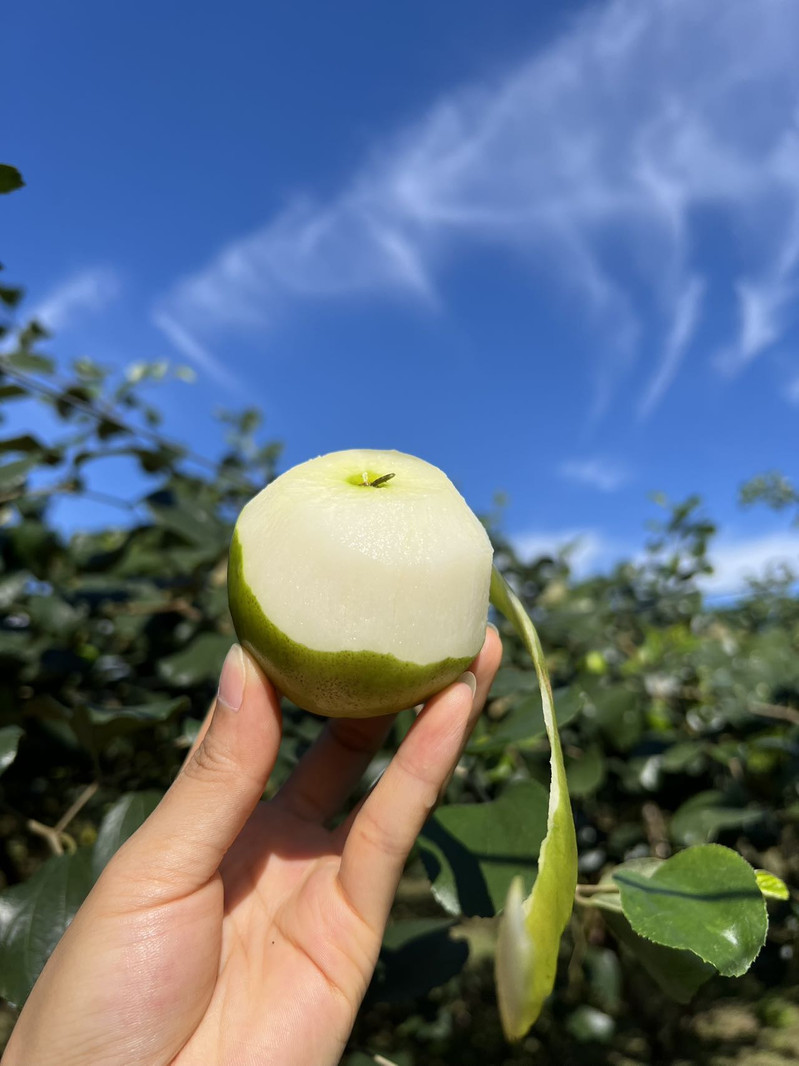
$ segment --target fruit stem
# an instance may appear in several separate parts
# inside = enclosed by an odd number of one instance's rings
[[[395,476],[393,472],[381,476],[370,482],[365,483],[370,487],[379,487],[385,484]]]

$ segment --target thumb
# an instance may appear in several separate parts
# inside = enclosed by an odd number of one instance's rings
[[[155,811],[123,847],[113,861],[118,873],[125,871],[139,887],[146,879],[148,899],[163,887],[165,898],[194,891],[211,879],[261,797],[276,759],[281,736],[281,715],[276,691],[237,643],[230,648],[223,667],[215,706],[208,730]]]

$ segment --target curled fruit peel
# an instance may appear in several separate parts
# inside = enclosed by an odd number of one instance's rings
[[[500,924],[495,966],[498,1000],[503,1030],[508,1041],[520,1040],[539,1017],[543,1005],[554,986],[560,940],[571,915],[577,879],[577,844],[551,688],[542,648],[535,628],[518,598],[495,567],[492,572],[490,600],[492,604],[513,626],[532,658],[540,687],[545,725],[551,751],[550,764],[551,775],[546,836],[540,850],[537,875],[531,894],[524,900],[521,882],[517,877],[511,885]]]

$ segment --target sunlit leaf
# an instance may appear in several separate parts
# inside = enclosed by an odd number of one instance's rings
[[[759,869],[755,871],[755,874],[758,886],[764,897],[784,901],[790,899],[790,893],[786,884],[781,879],[765,870]]]
[[[638,934],[664,946],[691,951],[726,976],[739,976],[748,970],[765,941],[768,922],[765,903],[752,867],[736,852],[714,843],[689,848],[662,862],[649,875],[635,870],[618,870],[612,875],[620,890],[621,907],[632,927]]]

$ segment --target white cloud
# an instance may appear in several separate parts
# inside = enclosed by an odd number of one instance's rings
[[[557,556],[560,551],[567,550],[569,559],[573,572],[579,577],[596,570],[611,557],[613,550],[608,541],[595,529],[550,531],[532,530],[512,535],[510,539],[516,553],[522,560],[531,561],[542,556]]]
[[[799,531],[770,533],[743,539],[733,539],[721,537],[714,543],[709,554],[715,572],[701,580],[705,592],[718,595],[733,594],[745,591],[747,578],[764,575],[769,567],[785,564],[795,572],[799,572]]]
[[[721,371],[728,374],[736,374],[782,338],[785,329],[787,312],[798,288],[777,276],[759,282],[741,281],[736,286],[739,326],[738,337],[733,345],[725,349],[717,356],[716,363]]]
[[[657,406],[673,382],[694,335],[698,323],[705,286],[701,278],[695,276],[690,278],[677,298],[672,325],[665,343],[660,363],[652,379],[639,404],[638,413],[639,420],[645,420]]]
[[[153,323],[160,329],[179,352],[214,381],[228,391],[236,394],[243,398],[247,398],[247,391],[241,379],[225,368],[224,364],[208,349],[197,341],[186,329],[164,312],[153,314]]]
[[[737,595],[747,591],[747,579],[764,576],[770,569],[785,564],[795,572],[799,572],[799,530],[789,530],[738,538],[723,534],[712,542],[708,556],[715,572],[698,580],[705,594],[716,596]],[[578,579],[597,573],[606,573],[621,559],[630,559],[642,565],[646,560],[647,554],[627,544],[612,540],[597,529],[566,529],[557,531],[530,530],[511,535],[510,540],[520,559],[531,561],[544,555],[554,555],[568,546],[573,571]]]
[[[297,301],[393,292],[435,302],[437,280],[449,261],[487,242],[545,265],[547,276],[570,292],[575,312],[591,316],[598,341],[593,414],[602,414],[638,355],[649,354],[656,366],[638,404],[639,417],[649,416],[667,395],[701,323],[704,288],[714,286],[739,307],[739,327],[718,365],[739,372],[783,335],[796,289],[799,258],[799,71],[794,43],[799,39],[799,4],[788,0],[608,0],[569,22],[562,35],[495,83],[466,86],[439,99],[424,116],[377,149],[332,202],[294,204],[256,231],[230,243],[163,297],[158,310],[196,337],[232,328],[264,329]],[[701,219],[709,207],[737,233],[735,257],[714,263],[702,240]]]
[[[571,460],[563,462],[558,469],[559,474],[568,480],[590,487],[605,493],[613,493],[630,481],[630,473],[626,467],[605,458],[594,457],[582,460]]]
[[[737,283],[736,289],[739,323],[739,330],[736,342],[717,357],[717,364],[724,373],[737,373],[781,339],[789,323],[791,307],[799,291],[797,268],[799,264],[799,203],[794,202],[785,217],[787,222],[786,231],[775,256],[756,279],[744,278]],[[799,176],[799,123],[795,118],[790,144],[785,144],[785,154],[789,156],[794,180]]]
[[[108,267],[96,267],[83,270],[67,278],[51,290],[31,309],[30,316],[52,332],[63,332],[85,317],[102,311],[121,294],[121,283],[118,274]]]

